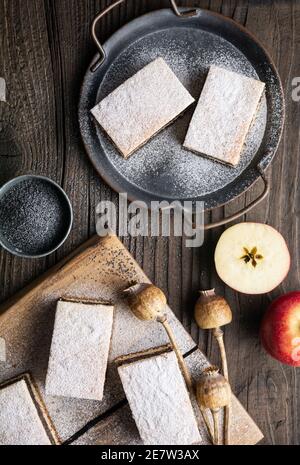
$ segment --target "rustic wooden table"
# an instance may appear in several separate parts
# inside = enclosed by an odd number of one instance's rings
[[[229,366],[233,390],[265,434],[264,444],[300,444],[300,412],[299,393],[300,371],[275,362],[264,353],[258,339],[259,323],[266,307],[273,298],[284,292],[299,289],[299,155],[299,129],[300,103],[292,101],[292,79],[300,74],[300,2],[296,0],[259,1],[253,0],[201,0],[192,2],[180,1],[180,5],[193,5],[223,13],[244,25],[258,37],[269,51],[279,70],[285,90],[287,113],[284,133],[278,153],[269,173],[271,180],[271,192],[267,200],[246,216],[245,220],[268,223],[281,231],[286,238],[291,252],[292,262],[290,273],[282,285],[268,296],[245,296],[232,291],[223,285],[216,276],[213,265],[213,249],[223,228],[207,233],[204,246],[198,249],[187,249],[182,238],[124,238],[123,241],[150,278],[167,293],[170,305],[205,353],[218,364],[217,350],[210,337],[198,331],[193,319],[193,308],[197,295],[197,290],[214,287],[228,299],[234,311],[234,322],[224,330],[229,354]],[[0,75],[7,79],[8,103],[0,103],[0,184],[14,176],[30,172],[49,176],[61,184],[69,195],[74,208],[75,218],[73,230],[65,245],[55,254],[45,259],[31,260],[15,258],[2,250],[0,254],[0,298],[2,302],[71,251],[93,233],[95,205],[102,199],[117,201],[117,195],[95,173],[83,149],[77,124],[77,107],[80,84],[88,65],[95,52],[89,30],[92,17],[110,2],[95,0],[0,0]],[[106,18],[99,27],[102,41],[123,24],[144,12],[168,6],[168,0],[129,0]],[[252,189],[232,203],[211,213],[210,217],[215,220],[233,212],[257,196],[262,187],[258,182]]]

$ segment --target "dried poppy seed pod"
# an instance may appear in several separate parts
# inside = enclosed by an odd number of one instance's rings
[[[155,286],[151,284],[146,284],[139,286],[140,285],[135,285],[125,291],[128,295],[127,299],[129,307],[136,317],[142,320],[156,320],[161,317],[162,317],[164,312],[167,301],[165,295],[162,290]]]
[[[195,319],[198,325],[202,329],[214,329],[230,323],[232,320],[232,313],[230,308],[228,304],[224,298],[215,294],[215,289],[200,291],[200,296],[195,306]]]
[[[231,390],[228,381],[221,375],[220,375],[217,367],[211,366],[202,372],[202,373],[196,387],[196,395],[198,404],[204,409],[206,408],[210,409],[213,417],[214,429],[214,444],[219,445],[219,412],[222,407],[227,408],[230,402],[231,396]]]
[[[229,381],[227,359],[223,336],[223,331],[221,330],[221,326],[228,324],[232,321],[232,313],[228,304],[224,298],[216,295],[214,289],[199,292],[201,293],[195,307],[195,318],[199,327],[203,329],[211,329],[214,337],[218,344],[222,361],[223,374],[226,380]],[[230,441],[230,402],[225,407],[224,430],[224,442],[226,446]]]
[[[211,366],[203,371],[198,382],[197,381],[196,394],[198,403],[204,408],[208,408],[211,410],[218,410],[223,407],[227,406],[230,402],[231,398],[231,391],[230,386],[227,380],[219,373],[219,369],[215,366]]]

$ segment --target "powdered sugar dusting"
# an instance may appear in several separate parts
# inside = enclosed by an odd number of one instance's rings
[[[198,153],[204,154],[225,163],[228,163],[234,166],[238,164],[244,141],[255,114],[264,89],[264,83],[254,79],[215,66],[211,66],[208,73],[203,89],[193,116],[184,142],[184,146],[189,149]]]
[[[28,388],[24,379],[22,379],[0,389],[0,445],[50,445],[51,442],[45,430],[35,405],[32,399]]]
[[[91,305],[80,303],[59,301],[57,305],[56,316],[46,382],[46,395],[72,397],[83,399],[102,400],[113,319],[113,306]]]
[[[124,160],[99,128],[97,128],[99,141],[111,163],[131,183],[154,195],[166,196],[170,198],[186,198],[203,196],[220,189],[235,179],[251,162],[259,148],[265,132],[267,113],[266,97],[263,96],[255,119],[248,133],[238,166],[233,168],[191,153],[182,147],[189,123],[194,110],[194,106],[135,153],[128,160]],[[199,97],[210,65],[215,65],[258,79],[258,75],[246,57],[233,45],[217,35],[197,29],[180,27],[156,32],[148,35],[133,44],[117,57],[105,76],[100,86],[97,97],[97,103],[133,74],[159,56],[163,58],[195,99]]]
[[[158,58],[143,68],[122,84],[91,110],[96,119],[116,145],[125,158],[146,142],[150,138],[173,120],[195,101],[162,58]]]
[[[178,365],[175,353],[171,352],[147,358],[120,366],[118,370],[133,416],[144,444],[151,445],[181,445],[199,443],[201,439],[198,429],[196,419],[186,387]]]

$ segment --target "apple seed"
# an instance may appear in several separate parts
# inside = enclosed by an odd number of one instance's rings
[[[263,256],[262,255],[257,253],[257,247],[253,247],[249,252],[248,248],[244,247],[243,246],[244,254],[244,255],[240,257],[246,264],[250,262],[253,267],[256,267],[257,265],[257,260],[262,260],[263,258]]]

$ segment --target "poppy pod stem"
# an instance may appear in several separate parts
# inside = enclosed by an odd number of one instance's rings
[[[167,320],[166,316],[161,317],[157,317],[157,321],[162,324],[168,336],[171,343],[173,349],[177,357],[178,362],[180,367],[188,389],[191,394],[194,395],[195,391],[189,369],[188,369],[180,350],[175,339],[173,332]],[[208,416],[205,409],[199,408],[201,414],[211,440],[213,443],[214,434],[210,424]]]
[[[228,380],[228,369],[226,352],[223,335],[224,334],[221,328],[216,328],[214,329],[213,330],[213,335],[215,338],[218,344],[220,352],[222,364],[222,369],[224,377]]]
[[[215,409],[211,411],[213,419],[214,429],[214,445],[219,445],[219,409],[217,410]]]
[[[209,418],[207,414],[206,409],[202,408],[199,404],[199,409],[202,416],[203,420],[205,424],[209,435],[210,440],[214,445],[214,431],[211,426]]]
[[[221,356],[223,374],[226,380],[229,381],[228,368],[227,359],[224,341],[223,335],[223,331],[219,328],[217,328],[213,330],[213,335],[215,338],[218,344]],[[225,445],[228,445],[230,441],[230,402],[226,407],[225,405],[224,414],[224,439]]]
[[[191,391],[193,390],[193,385],[191,376],[180,350],[175,339],[173,332],[168,321],[167,320],[166,316],[162,316],[164,317],[159,317],[158,316],[157,321],[162,324],[168,336],[171,343],[173,349],[177,357],[178,361],[180,367],[187,386],[190,392]]]

